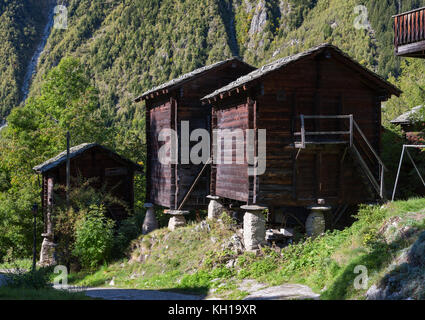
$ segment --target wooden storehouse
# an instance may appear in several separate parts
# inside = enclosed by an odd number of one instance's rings
[[[198,129],[210,129],[211,106],[202,104],[200,99],[207,94],[256,69],[235,57],[193,71],[161,85],[146,92],[136,99],[136,102],[145,101],[146,107],[146,130],[147,152],[146,174],[147,186],[147,201],[157,205],[172,209],[186,209],[201,208],[206,205],[206,198],[209,194],[209,167],[202,164],[183,163],[179,158],[178,163],[163,164],[159,161],[158,154],[160,149],[166,142],[159,141],[158,137],[162,129],[173,129],[179,134],[178,156],[183,151],[180,144],[181,139],[189,140],[181,130],[182,121],[189,121],[189,132]],[[190,142],[191,147],[197,142]],[[199,175],[196,185],[193,184]]]
[[[143,167],[123,157],[103,146],[93,143],[86,143],[70,148],[70,177],[71,187],[80,181],[80,179],[92,179],[92,185],[96,188],[102,188],[116,198],[122,201],[127,205],[128,209],[133,210],[134,204],[134,195],[133,186],[135,173],[143,173]],[[65,199],[65,192],[64,188],[55,188],[58,186],[66,186],[66,159],[67,161],[66,150],[55,157],[33,168],[38,173],[42,175],[42,206],[45,217],[44,222],[50,221],[47,217],[53,210],[55,197],[54,196],[54,191],[56,196]],[[127,216],[128,212],[124,207],[113,203],[107,210],[107,215],[115,220],[121,220]]]
[[[423,123],[420,123],[414,120],[415,116],[420,112],[422,112],[423,106],[421,105],[415,107],[408,111],[402,114],[390,122],[393,124],[401,127],[404,137],[409,143],[414,144],[422,144],[425,142],[423,136],[423,132],[422,134],[424,128]]]
[[[394,32],[395,36],[394,39],[395,53],[397,56],[421,58],[425,58],[425,7],[402,13],[394,16]]]
[[[237,147],[234,139],[232,146],[232,164],[225,164],[223,159],[214,159],[211,170],[211,194],[241,204],[266,206],[273,215],[288,208],[313,206],[323,202],[333,207],[334,212],[348,205],[362,203],[384,196],[383,183],[384,166],[379,156],[381,148],[381,102],[401,93],[399,89],[359,64],[333,45],[323,44],[305,52],[274,61],[212,93],[201,100],[212,105],[212,130],[266,129],[266,154],[258,154],[258,133],[254,144],[257,157],[266,161],[266,171],[260,175],[248,175],[248,168],[254,169],[255,165],[246,161],[242,164],[235,163]],[[214,141],[212,148],[217,148],[219,141]],[[226,154],[221,143],[222,156]]]

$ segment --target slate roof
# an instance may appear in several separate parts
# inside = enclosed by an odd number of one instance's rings
[[[71,159],[81,154],[90,149],[97,147],[112,153],[130,166],[134,168],[138,171],[142,171],[143,167],[121,156],[107,148],[103,146],[96,143],[84,143],[70,148],[70,159]],[[60,165],[66,161],[66,149],[65,151],[39,165],[36,166],[32,169],[38,173],[43,173],[48,171]]]
[[[413,108],[409,111],[399,116],[395,119],[391,121],[390,122],[394,124],[410,124],[411,122],[411,116],[412,116],[421,109],[424,107],[421,105]]]
[[[171,89],[181,85],[188,81],[200,76],[206,72],[214,69],[227,63],[233,62],[237,61],[247,65],[249,65],[237,57],[232,57],[232,58],[225,60],[206,66],[197,69],[193,71],[180,76],[180,77],[174,79],[162,84],[147,91],[140,96],[135,99],[135,102],[138,102],[142,100],[147,96],[160,90]]]
[[[258,79],[272,72],[285,67],[292,63],[293,63],[311,55],[329,48],[343,56],[362,69],[366,73],[374,78],[390,91],[396,95],[400,95],[401,91],[393,85],[375,73],[364,67],[347,55],[337,47],[327,43],[325,43],[303,52],[290,56],[279,59],[264,66],[244,76],[206,96],[200,100],[210,99],[218,95],[235,89],[249,83],[254,80]]]

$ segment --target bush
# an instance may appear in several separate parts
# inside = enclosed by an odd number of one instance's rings
[[[114,205],[123,207],[130,215],[130,211],[126,203],[112,195],[105,184],[98,188],[94,188],[93,185],[98,182],[98,178],[92,178],[88,179],[78,176],[74,180],[75,187],[71,188],[69,198],[69,205],[64,198],[58,197],[54,200],[58,203],[54,217],[55,236],[57,237],[57,253],[59,263],[78,269],[84,265],[77,253],[83,254],[80,248],[76,250],[77,227],[83,228],[82,224],[86,223],[86,228],[89,228],[88,224],[93,224],[93,213],[101,211],[98,217],[107,225],[109,223],[113,225],[112,221],[108,219],[110,216],[106,209],[113,204]],[[143,220],[138,213],[125,220],[119,225],[115,226],[114,231],[116,235],[112,242],[111,247],[108,243],[107,255],[109,258],[114,257],[122,257],[114,252],[123,252],[123,247],[136,237],[137,227]],[[64,186],[58,186],[59,194],[64,192]],[[98,223],[97,227],[102,228],[102,224]],[[86,217],[91,217],[87,222]],[[94,265],[99,264],[96,261]]]
[[[50,268],[43,268],[33,271],[29,271],[17,270],[16,272],[8,274],[7,279],[6,286],[10,288],[36,289],[45,289],[50,287],[49,279],[50,273]]]
[[[128,218],[121,222],[119,226],[113,241],[112,258],[121,258],[125,253],[129,246],[130,242],[138,237],[142,229],[144,214],[140,213],[136,213],[135,215]]]
[[[81,265],[85,268],[93,268],[97,266],[101,263],[107,260],[110,255],[114,238],[114,221],[108,219],[104,216],[105,208],[102,204],[99,206],[91,206],[89,211],[86,216],[85,216],[77,222],[76,231],[76,236],[73,254],[79,258]]]

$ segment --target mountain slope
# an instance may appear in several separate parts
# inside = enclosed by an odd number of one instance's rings
[[[184,1],[114,0],[105,1],[99,0],[68,0],[63,2],[68,8],[68,30],[53,30],[40,61],[40,65],[32,84],[31,95],[37,94],[44,74],[58,63],[65,56],[72,55],[81,59],[95,74],[94,83],[100,89],[102,106],[109,111],[112,121],[124,121],[128,125],[134,119],[141,119],[141,115],[132,101],[133,97],[155,85],[206,64],[238,54],[249,63],[259,66],[270,60],[298,52],[323,42],[331,42],[342,48],[363,64],[375,70],[385,77],[399,74],[400,59],[393,57],[391,16],[400,10],[405,11],[425,4],[424,0],[404,0],[400,9],[398,0],[375,1],[369,0],[356,1],[324,0],[188,0]],[[17,55],[15,61],[19,68],[9,68],[9,73],[17,73],[14,81],[0,84],[0,102],[4,114],[19,102],[19,88],[23,70],[30,55]],[[36,23],[24,17],[20,25],[9,24],[7,29],[19,31],[24,26],[29,29]],[[355,29],[355,20],[366,14],[366,22],[371,22],[365,29]],[[37,2],[29,11],[42,10],[43,2]],[[9,6],[24,6],[17,1],[8,0]],[[368,10],[355,11],[355,7],[364,4]],[[13,43],[32,44],[17,37]],[[4,51],[0,52],[0,58],[8,56]],[[3,68],[10,64],[2,63]]]
[[[20,89],[22,85],[28,61],[29,61],[42,32],[42,29],[47,17],[47,9],[48,1],[29,0],[25,1],[6,0],[0,2],[0,123],[10,110],[19,104],[23,96]]]

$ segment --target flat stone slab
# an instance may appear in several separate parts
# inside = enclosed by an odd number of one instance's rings
[[[306,208],[310,210],[321,211],[329,211],[333,208],[330,206],[323,206],[313,205],[315,206],[310,206]]]
[[[189,211],[181,210],[164,210],[164,213],[170,215],[178,216],[179,215],[186,215],[190,213]]]
[[[185,294],[170,292],[154,290],[123,289],[109,288],[90,288],[85,291],[86,295],[93,298],[99,298],[107,300],[201,300],[205,297],[202,296]]]
[[[284,284],[284,285],[266,288],[255,292],[246,297],[244,300],[303,300],[308,299],[319,300],[320,295],[313,292],[310,287],[304,285],[296,284]]]
[[[262,211],[267,209],[269,208],[257,205],[244,205],[240,207],[242,210],[251,211]]]

